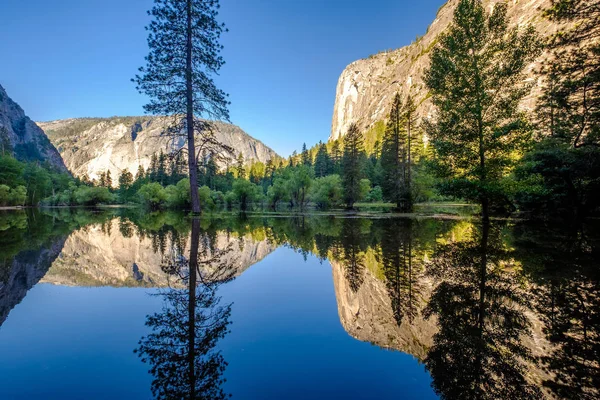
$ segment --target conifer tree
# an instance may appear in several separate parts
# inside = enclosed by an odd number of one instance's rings
[[[348,208],[352,209],[354,205],[360,198],[361,191],[360,182],[363,177],[363,167],[365,155],[364,152],[364,139],[362,134],[359,130],[357,125],[354,123],[350,125],[347,133],[344,137],[343,170],[344,199]]]
[[[165,185],[167,178],[167,173],[166,156],[161,149],[157,162],[156,177],[157,182],[161,184],[161,185]]]
[[[244,164],[245,163],[243,154],[240,152],[238,155],[236,163],[235,169],[237,173],[237,178],[240,179],[245,179],[246,175],[245,171]]]
[[[104,186],[105,186],[110,189],[111,187],[112,189],[112,179],[111,175],[110,170],[107,170],[105,177],[106,181]]]
[[[312,162],[310,154],[307,148],[306,143],[303,143],[301,155],[301,160],[303,165],[308,166],[310,167],[312,164]]]
[[[149,96],[150,102],[144,107],[147,113],[172,116],[171,123],[165,133],[177,140],[184,136],[187,146],[192,213],[201,213],[197,187],[198,154],[208,146],[219,147],[220,143],[215,139],[213,125],[206,120],[229,120],[227,95],[215,85],[212,76],[218,72],[224,63],[221,53],[220,36],[225,29],[224,25],[217,21],[219,0],[155,0],[155,6],[148,12],[153,19],[147,27],[149,32],[148,41],[150,51],[146,59],[147,64],[134,79],[139,91]],[[196,147],[196,136],[200,136],[204,149]]]
[[[394,98],[383,140],[382,151],[382,166],[384,170],[383,184],[382,188],[384,196],[388,199],[396,203],[398,209],[402,209],[405,198],[405,134],[402,111],[402,101],[398,92]]]
[[[335,140],[332,145],[332,149],[330,159],[331,157],[332,167],[332,173],[337,174],[341,175],[341,170],[342,152],[340,149],[340,142],[339,140]]]
[[[319,178],[320,177],[328,176],[331,172],[331,162],[325,143],[320,142],[318,146],[318,150],[315,159],[314,167],[315,169],[315,177]]]
[[[145,171],[142,165],[140,164],[138,167],[135,178],[135,180],[140,180],[145,178]]]
[[[486,12],[480,0],[460,0],[455,10],[452,22],[432,51],[430,69],[426,71],[425,82],[431,93],[433,102],[437,109],[434,121],[430,123],[428,133],[432,140],[440,174],[449,180],[451,193],[464,198],[478,201],[481,205],[483,219],[489,218],[490,201],[501,192],[500,181],[510,170],[518,153],[528,136],[528,125],[524,114],[517,109],[520,101],[531,89],[525,82],[523,69],[534,60],[539,53],[539,45],[532,27],[508,29],[506,14],[508,6],[504,3],[496,3],[491,15]]]

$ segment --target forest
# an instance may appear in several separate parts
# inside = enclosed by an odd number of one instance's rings
[[[356,210],[375,204],[388,211],[411,212],[415,203],[446,201],[479,204],[482,217],[515,215],[528,218],[583,218],[598,214],[600,182],[600,43],[600,11],[587,1],[556,0],[540,16],[558,24],[560,30],[545,41],[531,28],[508,28],[506,4],[500,4],[489,14],[479,1],[464,0],[459,2],[451,24],[430,52],[430,67],[426,72],[425,83],[436,112],[431,118],[419,119],[415,114],[416,106],[412,93],[397,93],[384,125],[379,126],[381,140],[373,140],[373,132],[361,132],[354,123],[341,139],[307,148],[306,144],[287,159],[272,159],[265,163],[248,161],[232,150],[206,140],[201,155],[194,160],[181,152],[154,154],[149,168],[121,172],[120,176],[111,176],[109,170],[93,181],[86,177],[73,178],[34,163],[22,163],[7,155],[0,156],[0,206],[134,204],[153,209],[194,209],[195,197],[204,211],[267,209],[296,211],[337,209]],[[538,72],[542,90],[533,109],[521,107],[523,99],[530,94],[533,85],[525,76],[525,68],[541,56],[545,54]],[[153,95],[149,79],[158,79],[150,63],[135,80],[139,91]],[[225,95],[216,88],[211,116],[228,118]],[[147,112],[182,115],[181,110],[173,110],[154,100],[147,107]],[[213,66],[217,71],[223,61],[218,55]],[[215,44],[222,28],[215,28]],[[158,64],[171,62],[163,59],[153,59]],[[154,54],[165,49],[158,47],[150,50]],[[200,122],[194,128],[206,131]]]

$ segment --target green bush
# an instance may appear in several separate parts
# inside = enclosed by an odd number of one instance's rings
[[[100,204],[108,204],[114,202],[115,196],[110,192],[108,188],[104,187],[95,187],[81,186],[75,190],[74,195],[74,199],[77,204],[81,205],[92,206]]]
[[[326,209],[340,205],[343,199],[343,188],[341,179],[339,175],[329,175],[327,176],[315,179],[312,185],[310,197],[310,200],[315,203],[318,208]]]

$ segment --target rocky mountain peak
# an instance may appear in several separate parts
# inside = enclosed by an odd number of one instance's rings
[[[441,7],[425,34],[409,45],[395,50],[381,52],[353,62],[345,68],[338,81],[330,136],[328,140],[335,140],[345,135],[351,123],[356,122],[363,131],[367,131],[379,121],[384,121],[389,113],[393,98],[397,92],[406,97],[410,91],[417,105],[417,113],[420,118],[432,115],[432,105],[423,80],[425,73],[429,66],[429,54],[438,41],[438,37],[451,23],[454,11],[460,0],[450,0]],[[511,27],[518,26],[532,25],[541,36],[547,36],[553,32],[554,26],[540,14],[549,6],[550,0],[512,0],[508,2],[507,18]],[[534,99],[538,96],[540,89],[536,74],[540,59],[527,68],[528,79],[535,83],[532,93],[524,102],[524,107],[532,107]],[[482,0],[489,13],[501,1],[497,0]]]

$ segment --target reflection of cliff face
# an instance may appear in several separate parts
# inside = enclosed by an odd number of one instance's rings
[[[168,276],[161,268],[163,257],[160,250],[153,246],[153,238],[149,235],[141,235],[134,230],[128,238],[119,231],[119,219],[114,219],[102,225],[92,225],[73,232],[66,241],[63,251],[42,280],[49,283],[73,286],[164,287],[168,285]],[[259,261],[275,249],[266,242],[256,242],[249,238],[229,238],[225,233],[217,233],[215,241],[218,248],[224,247],[231,241],[233,250],[231,257],[235,261],[236,275],[241,274],[246,268]],[[170,245],[167,239],[167,253]]]
[[[425,357],[428,348],[432,345],[432,336],[437,331],[435,319],[424,320],[421,316],[415,317],[411,323],[404,321],[398,326],[394,314],[386,283],[379,279],[367,268],[364,273],[364,280],[359,289],[355,292],[351,289],[349,281],[345,277],[343,264],[331,259],[334,286],[337,300],[339,317],[343,327],[350,335],[358,340],[372,343],[381,347],[399,350],[413,355],[422,361]]]
[[[9,313],[26,295],[28,290],[32,288],[46,273],[61,251],[65,242],[66,237],[59,237],[37,250],[26,250],[19,253],[10,261],[3,265],[3,278],[0,282],[0,326],[4,323]]]

